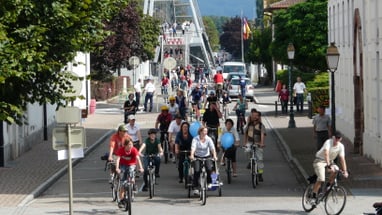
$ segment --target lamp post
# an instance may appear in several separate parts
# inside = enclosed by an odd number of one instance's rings
[[[295,128],[296,126],[294,118],[293,105],[293,95],[291,71],[292,69],[292,60],[294,59],[295,49],[292,43],[289,43],[288,47],[287,48],[288,59],[290,60],[290,65],[288,70],[289,82],[289,87],[290,105],[290,115],[288,124],[288,128]]]
[[[331,42],[330,46],[327,49],[326,59],[328,68],[331,73],[331,105],[332,131],[333,135],[336,131],[336,117],[335,98],[335,83],[334,74],[337,69],[338,64],[340,55],[336,46],[334,42]]]

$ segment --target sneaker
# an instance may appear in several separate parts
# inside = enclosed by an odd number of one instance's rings
[[[144,186],[142,189],[143,192],[147,192],[148,191],[147,186]]]
[[[263,182],[264,181],[262,175],[263,174],[259,174],[258,176],[259,182]]]
[[[195,189],[197,190],[193,190],[193,194],[195,195],[199,195],[199,190]]]

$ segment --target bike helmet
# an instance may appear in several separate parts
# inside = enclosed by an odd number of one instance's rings
[[[176,100],[174,96],[170,96],[169,99],[169,101],[175,101]]]
[[[162,106],[161,107],[161,111],[168,111],[169,110],[168,106],[164,105]]]

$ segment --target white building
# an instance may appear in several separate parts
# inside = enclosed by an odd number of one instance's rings
[[[382,0],[328,0],[328,42],[335,42],[340,54],[338,69],[335,73],[335,81],[336,125],[337,129],[343,132],[354,144],[354,152],[360,153],[375,160],[376,163],[382,165],[382,142],[381,138],[382,110],[382,74],[380,73],[382,64],[382,58],[381,54],[382,50]]]

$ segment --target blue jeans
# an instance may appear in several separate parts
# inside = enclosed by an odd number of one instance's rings
[[[144,110],[147,111],[147,104],[150,100],[150,106],[149,110],[151,113],[153,106],[153,93],[151,93],[147,92],[145,97]]]
[[[304,95],[303,93],[299,93],[297,94],[296,95],[296,110],[302,112],[303,110]]]

